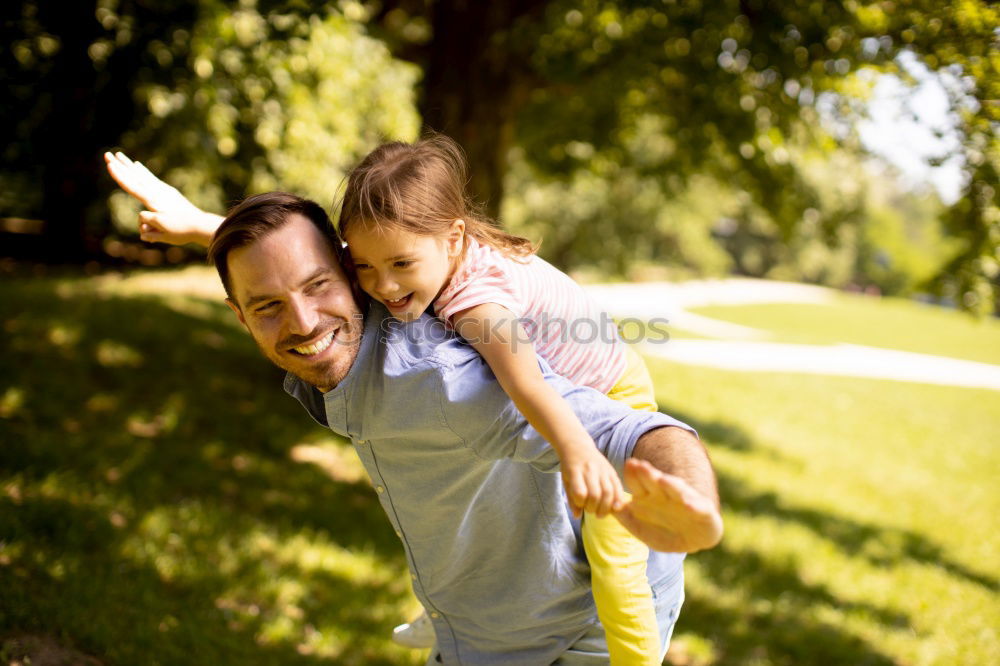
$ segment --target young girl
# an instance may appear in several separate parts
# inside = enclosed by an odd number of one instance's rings
[[[411,144],[388,143],[371,152],[350,175],[341,207],[339,231],[347,246],[360,287],[402,321],[416,319],[429,308],[484,356],[501,385],[530,423],[557,451],[570,504],[577,517],[583,513],[583,540],[592,570],[593,593],[613,664],[659,664],[661,659],[658,630],[645,569],[648,550],[608,513],[623,507],[626,498],[615,470],[599,451],[567,403],[543,379],[536,352],[556,371],[576,384],[590,386],[637,409],[656,411],[651,380],[640,358],[620,341],[615,326],[591,304],[578,284],[534,254],[535,248],[528,240],[505,233],[481,216],[466,197],[467,167],[459,146],[440,134]]]

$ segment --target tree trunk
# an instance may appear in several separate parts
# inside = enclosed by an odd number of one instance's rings
[[[37,81],[37,92],[26,111],[40,118],[29,134],[30,161],[40,169],[42,197],[39,214],[44,223],[41,245],[34,254],[51,261],[78,261],[101,255],[101,242],[111,227],[105,200],[113,185],[105,169],[101,153],[113,148],[125,130],[132,126],[135,110],[132,92],[142,67],[144,53],[149,41],[173,30],[174,26],[191,25],[195,16],[195,8],[139,4],[130,7],[134,28],[130,42],[118,46],[105,61],[97,65],[88,50],[99,38],[114,38],[114,33],[103,28],[96,16],[98,2],[36,3],[38,23],[60,43],[48,70]]]
[[[537,0],[518,0],[510,2],[488,2],[475,0],[439,2],[432,7],[433,43],[424,69],[425,75],[420,108],[425,125],[452,137],[465,149],[471,168],[470,192],[491,217],[496,217],[503,197],[503,181],[513,140],[516,114],[532,89],[533,81],[529,66],[530,50],[513,45],[514,30],[519,18],[540,13],[546,2]]]
[[[46,12],[44,6],[39,5],[42,22],[59,41],[59,50],[41,88],[46,103],[34,111],[43,111],[45,119],[36,137],[37,159],[43,168],[41,213],[44,224],[45,255],[55,261],[78,260],[97,252],[96,237],[88,232],[98,195],[97,187],[101,164],[93,124],[98,111],[95,97],[98,87],[98,73],[86,50],[101,34],[102,28],[95,18],[95,2],[73,2],[60,5],[57,10]]]

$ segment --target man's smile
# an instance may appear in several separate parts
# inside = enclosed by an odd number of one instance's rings
[[[292,352],[302,356],[315,356],[327,350],[333,342],[335,336],[339,328],[330,331],[318,340],[310,344],[297,346],[290,349]]]

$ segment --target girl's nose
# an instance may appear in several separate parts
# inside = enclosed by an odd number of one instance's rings
[[[383,274],[378,277],[376,284],[376,290],[380,295],[387,296],[392,296],[397,289],[398,286],[389,274]]]

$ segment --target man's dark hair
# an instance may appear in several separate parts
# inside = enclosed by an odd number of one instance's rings
[[[343,248],[329,217],[320,205],[313,201],[285,192],[270,192],[249,197],[231,208],[213,236],[208,251],[208,257],[215,265],[228,296],[233,299],[228,264],[228,255],[233,250],[248,246],[282,227],[292,214],[299,214],[310,220],[330,243],[338,261],[343,262]]]

